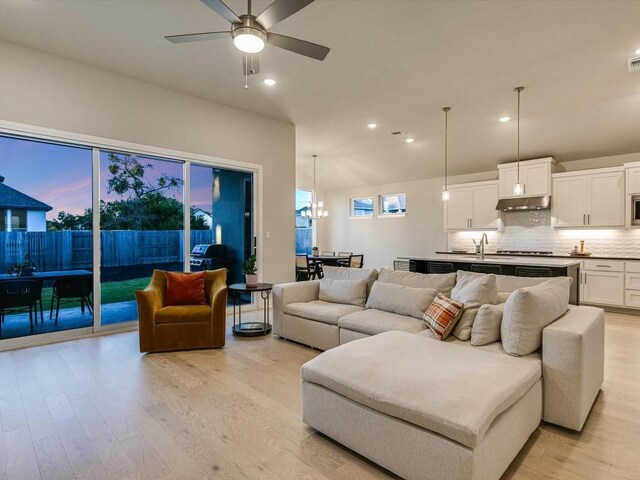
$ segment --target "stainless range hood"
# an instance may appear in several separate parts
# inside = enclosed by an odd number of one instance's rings
[[[551,195],[545,195],[543,196],[535,196],[507,198],[499,199],[495,210],[508,211],[515,211],[538,210],[551,209]]]

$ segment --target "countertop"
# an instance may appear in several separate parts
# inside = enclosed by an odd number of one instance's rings
[[[555,258],[547,256],[510,256],[496,255],[490,256],[485,254],[485,259],[481,260],[472,254],[436,254],[429,256],[409,256],[397,257],[401,259],[412,260],[435,261],[445,261],[461,263],[479,263],[498,264],[525,265],[555,267],[566,267],[574,265],[579,265],[581,258]]]
[[[485,253],[485,257],[496,257],[494,258],[506,257],[549,258],[558,258],[582,260],[583,259],[597,259],[620,260],[627,260],[631,261],[635,260],[640,261],[640,257],[626,256],[598,255],[593,255],[585,257],[575,257],[567,254],[563,255],[554,254],[548,255],[537,255],[515,254],[507,254]],[[466,253],[459,252],[437,251],[436,254],[441,255],[454,255],[459,256],[470,255],[474,255],[473,252],[464,252]]]

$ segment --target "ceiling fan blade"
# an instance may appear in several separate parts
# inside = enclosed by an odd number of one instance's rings
[[[241,23],[240,18],[221,0],[201,0],[204,4],[224,18],[231,23]]]
[[[302,55],[322,61],[326,57],[330,50],[330,48],[299,39],[273,33],[267,33],[267,42],[271,45]]]
[[[274,0],[255,20],[266,29],[273,27],[276,24],[294,14],[314,1],[315,0]]]
[[[251,54],[245,53],[243,56],[243,69],[244,75],[249,75],[258,74],[260,70],[259,55],[257,54]]]
[[[221,32],[207,32],[187,34],[165,36],[165,40],[166,39],[175,44],[199,41],[211,40],[230,36],[230,32],[226,31]]]

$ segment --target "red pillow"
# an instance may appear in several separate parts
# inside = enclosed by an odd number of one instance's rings
[[[166,272],[167,284],[165,306],[186,305],[206,305],[204,288],[205,284],[205,272],[204,272],[192,273]]]

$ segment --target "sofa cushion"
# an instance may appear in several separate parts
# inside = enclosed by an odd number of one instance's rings
[[[169,306],[161,308],[156,311],[154,319],[156,324],[163,324],[187,322],[211,322],[212,311],[210,306],[206,305],[181,305],[177,306]]]
[[[498,355],[475,348],[456,347],[444,342],[435,342],[417,335],[404,332],[388,332],[346,344],[325,352],[302,366],[302,378],[331,390],[353,401],[382,413],[408,422],[472,448],[478,445],[496,417],[522,398],[541,377],[540,363],[504,355]]]
[[[429,306],[423,315],[423,319],[427,327],[432,330],[435,336],[439,340],[444,340],[451,332],[463,311],[464,307],[462,303],[451,299],[439,293]]]
[[[327,302],[320,300],[306,302],[298,302],[285,305],[283,309],[286,314],[292,315],[329,324],[337,325],[339,318],[354,312],[364,310],[364,307]]]
[[[360,306],[364,306],[366,301],[367,285],[364,280],[340,280],[328,278],[324,278],[320,281],[319,292],[319,300],[336,303],[348,304]]]
[[[364,280],[367,285],[367,295],[371,288],[371,287],[378,277],[378,271],[375,269],[352,268],[328,266],[324,266],[323,269],[324,278],[339,280]]]
[[[421,319],[426,309],[430,305],[437,293],[436,289],[428,288],[415,288],[376,281],[373,285],[365,306],[371,309],[376,309],[401,315],[406,315]]]
[[[411,333],[418,333],[425,329],[426,327],[423,321],[409,316],[401,315],[380,310],[374,309],[366,309],[368,310],[352,313],[342,317],[338,321],[338,327],[372,335],[374,335],[388,331],[403,331]]]
[[[479,274],[472,272],[458,271],[456,284],[452,291],[452,298],[460,302],[464,303],[465,307],[460,318],[453,331],[453,335],[461,340],[465,341],[470,339],[472,326],[477,314],[479,306],[483,304],[492,304],[496,303],[498,294],[496,283],[496,276],[492,274]]]
[[[387,268],[382,268],[377,279],[381,282],[416,288],[432,288],[450,297],[451,290],[456,282],[456,273],[440,274],[425,274],[413,272],[401,271],[397,271]]]
[[[489,304],[482,305],[479,309],[472,327],[470,341],[472,345],[477,346],[483,345],[499,341],[501,337],[500,332],[504,308],[504,304],[491,305]]]
[[[518,289],[512,293],[505,304],[501,328],[502,343],[506,352],[517,356],[526,355],[538,349],[542,344],[542,332],[545,327],[553,322],[567,311],[572,277],[556,277],[538,285]]]

